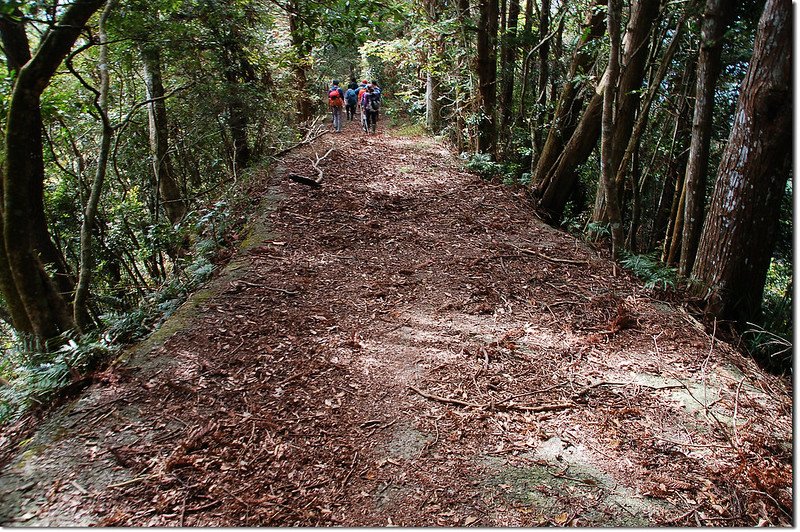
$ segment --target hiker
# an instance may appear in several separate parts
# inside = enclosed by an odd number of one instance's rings
[[[376,134],[377,120],[377,116],[380,105],[380,101],[375,96],[373,86],[368,86],[360,102],[362,110],[363,121],[362,122],[365,132],[368,133],[371,131]]]
[[[358,104],[360,107],[360,103],[366,90],[368,84],[366,80],[364,80],[359,86],[357,97]],[[363,107],[362,109],[362,115],[363,113]]]
[[[345,94],[345,101],[347,117],[348,121],[352,121],[354,118],[358,101],[358,92],[353,88],[348,88]]]
[[[341,118],[344,99],[344,93],[339,86],[339,80],[333,80],[331,88],[328,91],[328,98],[329,106],[331,109],[333,117],[333,126],[336,133],[341,132]]]
[[[376,112],[375,117],[375,123],[378,119],[378,110],[382,101],[382,92],[380,88],[375,80],[373,80],[370,85],[373,90],[373,98],[378,102],[374,112]]]
[[[348,85],[348,89],[352,89],[356,91],[357,92],[359,88],[359,85],[355,77],[351,77]]]

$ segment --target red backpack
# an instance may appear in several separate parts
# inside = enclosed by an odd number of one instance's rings
[[[341,96],[338,89],[331,89],[328,94],[329,98],[329,105],[336,107],[341,107],[343,104]]]

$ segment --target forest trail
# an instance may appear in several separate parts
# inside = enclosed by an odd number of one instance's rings
[[[662,301],[589,246],[536,220],[522,190],[486,182],[464,171],[445,145],[384,130],[364,140],[353,122],[345,130],[287,154],[275,169],[261,203],[262,214],[224,272],[183,306],[154,338],[137,348],[129,360],[103,373],[86,393],[49,416],[32,439],[7,449],[0,484],[0,525],[215,526],[346,525],[602,526],[787,524],[792,506],[792,397],[787,381],[764,373],[728,346],[714,341],[678,304]],[[335,148],[321,164],[324,186],[315,190],[286,179],[288,172],[315,177],[310,161]]]

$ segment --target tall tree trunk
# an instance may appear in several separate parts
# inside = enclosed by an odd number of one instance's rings
[[[35,220],[44,213],[43,196],[38,192],[43,189],[44,171],[42,147],[40,99],[43,91],[70,50],[89,18],[102,4],[103,0],[77,0],[65,8],[54,29],[46,33],[35,54],[19,68],[9,100],[5,132],[5,159],[2,178],[2,235],[6,261],[0,261],[0,286],[6,301],[16,300],[9,307],[18,313],[20,304],[28,318],[13,317],[16,328],[21,331],[32,332],[41,340],[48,340],[75,326],[65,300],[46,272],[36,248],[36,233]],[[0,29],[6,44],[8,25],[2,24]],[[15,287],[9,286],[8,272]],[[13,52],[15,58],[23,57]],[[17,30],[21,26],[11,24]]]
[[[686,191],[684,211],[684,220],[679,273],[685,276],[691,272],[693,265],[702,227],[706,190],[706,180],[712,125],[712,117],[716,84],[721,68],[722,39],[734,12],[733,5],[723,0],[707,0],[702,24],[699,56],[697,66],[694,114],[689,158],[687,163],[685,183]]]
[[[509,0],[506,30],[503,36],[503,41],[501,65],[502,78],[499,105],[501,114],[500,129],[500,138],[504,152],[508,147],[508,141],[514,136],[512,131],[514,104],[514,85],[517,50],[518,45],[517,32],[518,21],[520,13],[520,0]],[[504,153],[500,155],[505,157]]]
[[[577,127],[564,147],[556,161],[554,166],[545,178],[537,204],[537,209],[542,217],[550,223],[556,223],[560,220],[564,209],[578,181],[578,167],[585,162],[595,147],[600,136],[606,75],[605,74],[583,113]]]
[[[766,277],[774,245],[782,198],[792,164],[792,29],[793,25],[792,6],[790,0],[767,0],[758,28],[752,57],[739,94],[732,130],[721,161],[707,219],[704,226],[693,271],[697,291],[706,301],[706,310],[717,317],[745,322],[758,319]]]
[[[426,112],[425,116],[426,128],[435,133],[439,131],[441,127],[441,107],[440,100],[441,94],[440,90],[441,82],[439,74],[436,70],[435,66],[439,61],[429,59],[426,74],[426,94],[425,98]],[[438,0],[426,0],[426,9],[428,18],[431,23],[436,23],[439,19],[439,9]],[[441,57],[444,47],[444,38],[441,36],[437,38],[436,49],[432,55],[437,58]]]
[[[615,89],[619,75],[620,21],[620,0],[608,0],[608,31],[610,43],[609,61],[607,73],[608,77],[607,84],[603,98],[603,107],[601,137],[602,188],[605,194],[609,222],[611,227],[612,245],[612,258],[617,259],[623,247],[623,234],[621,216],[615,182],[616,168],[613,163],[612,156],[615,150],[614,125],[615,120],[614,111]]]
[[[293,66],[296,90],[294,92],[296,96],[295,105],[298,124],[305,124],[310,122],[314,115],[313,103],[309,97],[308,72],[311,63],[310,54],[310,47],[302,31],[300,14],[301,4],[300,0],[292,0],[288,4],[288,16],[291,41],[296,57]]]
[[[580,95],[586,85],[576,80],[587,75],[596,59],[596,47],[588,45],[603,35],[606,27],[603,11],[597,9],[597,0],[593,0],[581,30],[581,36],[572,58],[567,80],[562,87],[552,122],[545,142],[532,173],[531,185],[536,195],[540,196],[548,185],[546,178],[578,124],[584,100]]]
[[[636,0],[631,9],[631,16],[624,41],[625,52],[623,58],[624,62],[619,81],[618,110],[619,120],[615,115],[614,132],[615,139],[624,139],[622,148],[615,148],[611,155],[612,168],[617,169],[613,163],[621,158],[632,129],[639,95],[631,93],[640,87],[643,79],[645,62],[648,55],[648,35],[658,10],[658,0]],[[546,183],[538,188],[542,193],[537,205],[542,215],[552,222],[559,218],[577,180],[576,169],[588,158],[600,135],[603,98],[597,90],[583,114],[578,126],[555,164],[545,177]],[[593,219],[598,220],[605,219],[605,194],[603,186],[598,186]],[[634,115],[623,119],[622,114],[629,115],[632,109]],[[571,187],[562,191],[557,189],[564,186]],[[629,132],[625,135],[620,134],[623,129]],[[638,79],[638,85],[634,82]]]
[[[550,20],[551,0],[541,0],[541,6],[539,14],[539,26],[538,30],[539,42],[539,48],[537,52],[538,64],[538,73],[536,81],[534,93],[535,109],[535,115],[533,123],[533,144],[535,153],[540,153],[542,146],[542,131],[546,118],[547,89],[549,77],[549,72],[550,40],[546,38],[550,29]]]
[[[644,78],[646,63],[649,53],[649,36],[654,22],[659,12],[659,0],[634,0],[624,40],[624,52],[621,66],[614,121],[614,136],[610,162],[616,176],[626,146],[631,135],[639,104],[639,94]],[[598,193],[592,218],[596,221],[606,221],[605,195]],[[621,196],[624,181],[616,181],[617,195]]]
[[[80,233],[80,264],[78,281],[73,301],[73,319],[80,329],[85,330],[91,325],[88,309],[88,300],[94,265],[94,261],[92,241],[92,229],[95,224],[95,220],[106,173],[110,150],[113,130],[108,117],[109,73],[108,38],[106,28],[106,23],[117,0],[109,0],[105,7],[99,20],[98,35],[98,44],[100,48],[98,60],[98,67],[100,85],[95,105],[100,116],[102,124],[100,144],[96,171],[82,221]]]
[[[676,117],[669,149],[666,155],[666,165],[664,180],[656,206],[653,224],[649,239],[648,249],[656,247],[661,238],[662,255],[660,260],[665,261],[671,235],[671,226],[675,216],[674,208],[676,208],[680,191],[676,191],[676,183],[683,180],[688,151],[684,149],[683,139],[690,127],[688,112],[690,108],[688,101],[688,89],[693,85],[692,81],[693,69],[686,68],[680,82],[680,95],[675,113]]]
[[[438,77],[429,70],[426,73],[426,90],[425,101],[426,105],[425,122],[427,129],[435,133],[440,129],[440,121],[441,108],[439,99],[440,97],[440,82]]]
[[[499,8],[497,0],[488,0],[480,3],[480,16],[477,40],[477,54],[479,89],[479,108],[480,116],[478,122],[478,152],[490,154],[493,158],[496,157],[497,135],[495,104],[497,89],[497,37]]]
[[[168,219],[174,224],[180,221],[186,213],[187,207],[181,195],[180,189],[174,177],[174,173],[168,149],[168,126],[161,67],[160,51],[157,47],[146,44],[141,49],[148,100],[154,100],[148,104],[150,150],[156,185],[162,199],[164,209]]]

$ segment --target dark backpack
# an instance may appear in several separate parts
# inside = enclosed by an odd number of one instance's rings
[[[347,102],[348,105],[355,105],[357,102],[357,92],[353,89],[352,88],[347,90],[345,94],[345,98]]]
[[[341,96],[338,89],[331,89],[328,94],[329,98],[329,106],[340,107],[342,106],[342,101]]]
[[[381,103],[380,99],[380,95],[377,95],[373,93],[369,97],[369,109],[372,111],[377,112],[380,108]]]

